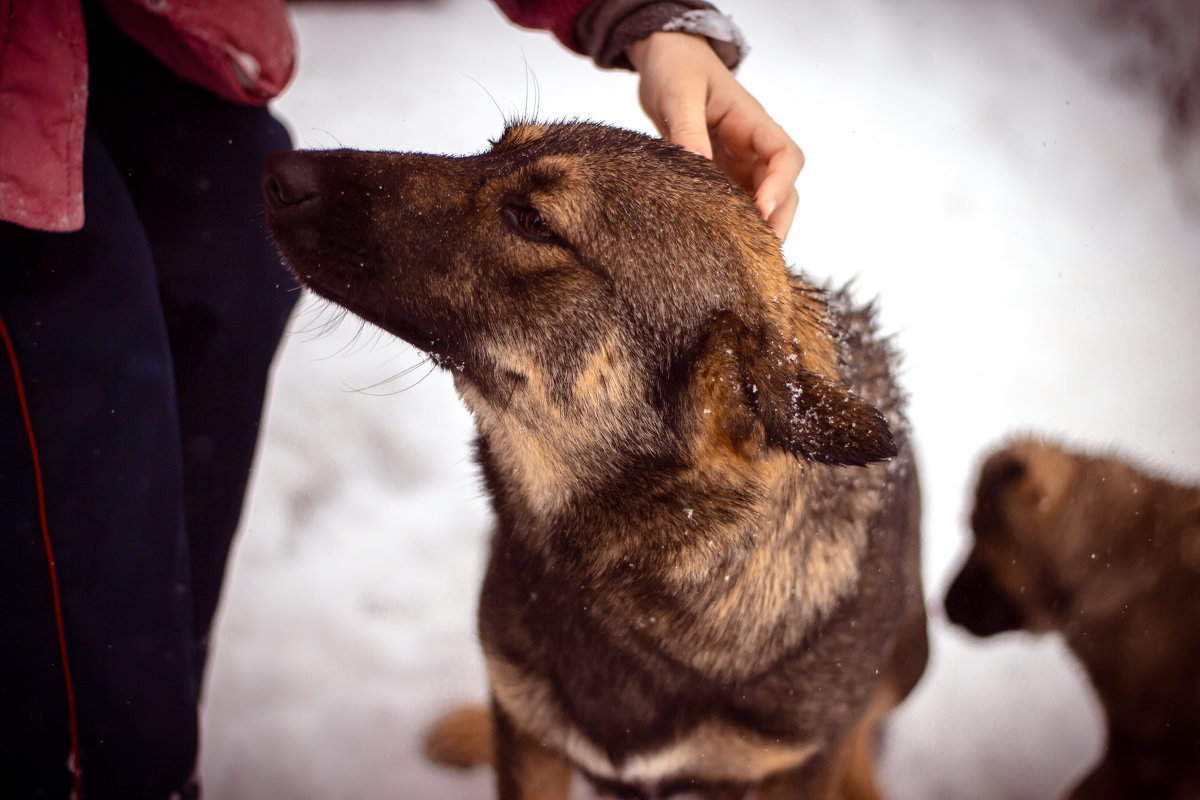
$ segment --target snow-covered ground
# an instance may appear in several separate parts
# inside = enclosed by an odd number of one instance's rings
[[[924,681],[890,726],[880,773],[894,800],[1051,798],[1088,769],[1102,747],[1099,706],[1060,642],[1015,635],[980,643],[945,625],[939,600],[965,549],[965,508],[980,453],[1013,432],[1037,430],[1089,447],[1112,448],[1183,479],[1200,481],[1200,369],[1200,213],[1179,204],[1182,183],[1162,158],[1162,121],[1150,94],[1117,87],[1104,68],[1015,4],[877,0],[826,3],[725,0],[754,49],[738,75],[807,152],[798,218],[785,249],[789,261],[814,277],[855,281],[860,298],[879,297],[884,326],[899,336],[924,482],[926,588],[933,617],[933,659]],[[221,612],[205,705],[202,778],[212,800],[487,797],[487,772],[448,773],[423,762],[418,749],[423,728],[446,706],[485,695],[472,618],[490,520],[468,449],[472,428],[445,375],[431,371],[418,352],[312,303],[298,313],[279,362],[254,487]],[[589,118],[649,131],[631,75],[599,72],[543,34],[515,30],[484,0],[296,4],[302,69],[277,108],[302,146],[474,153],[501,130],[504,117],[535,111],[541,118]]]

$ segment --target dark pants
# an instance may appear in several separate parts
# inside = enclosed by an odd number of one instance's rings
[[[65,642],[76,702],[83,790],[85,798],[165,798],[187,785],[196,767],[197,701],[209,632],[250,469],[270,362],[297,294],[265,235],[258,182],[265,155],[291,146],[286,132],[264,109],[234,106],[177,79],[90,9],[88,22],[90,91],[84,161],[86,226],[77,233],[51,234],[0,223],[0,318],[11,337],[25,390],[44,486],[47,526],[61,597]],[[0,347],[0,796],[65,798],[70,791],[68,706],[47,550],[39,520],[33,456],[8,358]]]

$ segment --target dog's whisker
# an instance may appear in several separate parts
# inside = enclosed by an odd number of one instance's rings
[[[309,321],[295,326],[293,333],[306,342],[314,342],[333,335],[348,317],[354,317],[362,326],[367,324],[347,310],[323,298],[316,297],[310,294],[314,301],[306,303],[299,312],[298,317],[310,317]],[[323,356],[318,360],[323,360],[348,353],[354,337],[350,342],[343,343],[330,354]]]
[[[344,146],[340,139],[329,131],[322,128],[313,128],[310,130],[326,135],[334,142],[337,147],[342,148]]]
[[[343,383],[343,387],[347,392],[375,397],[382,397],[395,396],[408,391],[423,383],[438,367],[427,357],[415,364],[410,366],[399,372],[382,379],[373,384],[361,387],[354,387]],[[424,365],[429,368],[414,382],[390,391],[375,391],[380,387],[407,377]]]
[[[523,57],[525,69],[525,107],[521,120],[531,120],[536,119],[540,108],[540,86],[537,77],[529,63],[527,56],[523,53]],[[530,93],[531,87],[533,96],[533,109],[530,108]]]
[[[503,123],[507,126],[507,122],[508,116],[498,100],[488,88],[479,80],[470,75],[463,74],[464,77],[476,84],[488,98],[497,111]]]

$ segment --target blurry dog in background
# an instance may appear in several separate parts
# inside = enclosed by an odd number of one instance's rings
[[[1073,791],[1071,798],[1154,798],[1190,800],[1200,797],[1200,488],[1177,485],[1148,475],[1119,460],[1074,453],[1027,438],[1012,443],[989,456],[981,469],[971,520],[975,545],[944,600],[949,619],[981,637],[1016,629],[1059,632],[1086,669],[1104,707],[1108,725],[1108,747],[1102,763]]]
[[[711,162],[658,139],[595,124],[515,124],[484,153],[467,157],[345,151],[276,154],[263,173],[270,229],[287,262],[310,289],[425,351],[450,372],[478,427],[477,455],[497,519],[478,618],[492,693],[492,707],[448,716],[431,735],[428,752],[443,763],[493,762],[501,798],[565,799],[574,767],[605,791],[632,798],[660,798],[683,790],[731,800],[756,787],[760,799],[875,798],[871,757],[878,721],[915,685],[926,663],[925,618],[919,572],[919,496],[892,349],[875,331],[872,312],[789,274],[777,241],[749,199]]]

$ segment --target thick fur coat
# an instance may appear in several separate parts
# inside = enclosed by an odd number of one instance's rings
[[[424,350],[454,375],[457,390],[478,424],[477,455],[497,519],[478,618],[493,700],[490,712],[450,716],[433,734],[430,751],[442,761],[492,760],[501,798],[565,798],[572,767],[616,795],[650,798],[685,790],[732,799],[756,787],[761,798],[874,797],[870,766],[875,724],[915,684],[927,656],[918,560],[919,497],[901,394],[894,382],[895,353],[876,333],[871,311],[788,273],[777,241],[749,199],[710,162],[658,139],[591,123],[515,124],[483,154],[462,157],[344,151],[279,154],[263,175],[272,232],[286,260],[310,289]]]

